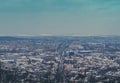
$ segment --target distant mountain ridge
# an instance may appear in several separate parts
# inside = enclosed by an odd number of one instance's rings
[[[83,39],[120,39],[120,36],[33,36],[35,37],[31,36],[0,36],[0,40],[21,40],[26,39],[24,40],[29,39],[44,39],[42,38],[49,39],[55,39],[53,38],[58,39],[75,39],[73,38],[78,39],[76,38],[80,39],[78,38]]]
[[[22,38],[16,37],[8,36],[0,36],[0,40],[13,40],[24,39]]]

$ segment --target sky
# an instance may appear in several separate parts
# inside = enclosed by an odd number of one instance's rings
[[[0,36],[31,36],[50,35],[71,35],[80,36],[107,35],[120,35],[120,0],[0,0]]]

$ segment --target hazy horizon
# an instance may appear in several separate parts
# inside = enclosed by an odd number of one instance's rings
[[[86,36],[105,35],[120,35],[119,30],[120,32],[120,1],[118,0],[0,0],[0,36],[32,36],[51,35],[70,35],[82,36]]]

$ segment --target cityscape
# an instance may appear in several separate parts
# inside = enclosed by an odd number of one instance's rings
[[[0,0],[0,83],[120,83],[120,0]]]
[[[30,37],[19,37],[1,36],[0,39],[0,83],[120,83],[120,36],[50,36]]]

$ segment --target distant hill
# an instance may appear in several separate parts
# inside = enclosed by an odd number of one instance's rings
[[[0,40],[20,40],[25,38],[23,38],[13,37],[9,36],[0,36]]]
[[[29,37],[25,36],[26,37],[22,36],[0,36],[0,40],[37,40],[41,39],[50,40],[65,40],[63,39],[67,40],[66,39],[72,40],[76,39],[81,40],[104,40],[102,39],[107,40],[120,40],[120,36],[33,36],[35,37],[31,36],[32,37],[28,36]]]

